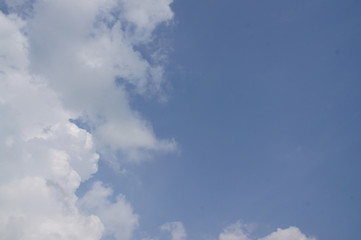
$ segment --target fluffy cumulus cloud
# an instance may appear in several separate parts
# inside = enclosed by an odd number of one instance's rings
[[[249,231],[247,227],[247,225],[242,224],[239,222],[236,223],[231,225],[226,228],[225,229],[219,236],[219,240],[249,240]]]
[[[238,222],[236,223],[231,225],[226,228],[225,229],[219,236],[219,240],[255,240],[251,236],[252,228],[248,225],[240,223],[242,222]],[[300,231],[297,227],[292,227],[291,225],[291,227],[284,229],[280,229],[280,228],[276,231],[262,238],[258,238],[258,240],[316,240],[316,239],[312,237],[308,237]]]
[[[115,200],[113,201],[110,199],[113,194],[112,189],[108,187],[104,187],[100,182],[95,182],[92,188],[85,196],[81,198],[78,204],[80,208],[90,213],[95,213],[101,220],[105,227],[105,231],[104,236],[114,235],[116,239],[123,240],[130,239],[133,231],[138,224],[138,216],[134,214],[130,205],[126,200],[124,196],[120,195],[116,196]]]
[[[304,234],[296,227],[290,227],[286,229],[277,229],[277,231],[272,233],[269,235],[265,237],[260,239],[261,240],[294,240],[292,239],[301,240],[316,240],[316,239],[312,237],[308,237]]]
[[[152,41],[152,33],[159,24],[169,22],[173,15],[169,5],[172,1],[144,0],[98,0],[92,1],[48,0],[6,0],[0,15],[0,231],[0,239],[98,239],[109,236],[119,239],[130,239],[139,219],[123,195],[114,196],[111,189],[98,182],[80,200],[75,193],[80,184],[91,177],[97,170],[99,155],[111,162],[120,161],[139,162],[150,157],[153,152],[166,152],[176,149],[174,140],[158,139],[147,121],[129,105],[129,95],[133,94],[162,96],[163,67],[147,61],[135,47]],[[88,127],[80,128],[81,124]]]

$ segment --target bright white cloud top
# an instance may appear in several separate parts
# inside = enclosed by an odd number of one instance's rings
[[[133,47],[151,42],[156,27],[173,19],[173,13],[170,8],[171,0],[105,0],[85,1],[55,0],[19,1],[8,0],[7,4],[8,14],[0,13],[0,150],[1,154],[0,171],[0,239],[95,239],[112,236],[120,240],[132,239],[132,233],[138,225],[138,217],[124,196],[118,195],[115,201],[110,201],[113,191],[98,181],[80,200],[75,193],[80,184],[88,179],[96,172],[100,154],[108,162],[126,161],[139,162],[150,157],[153,152],[169,152],[176,149],[176,141],[157,138],[150,124],[129,106],[129,94],[156,95],[162,98],[163,69],[156,59],[147,60]],[[295,227],[271,233],[265,240],[310,240]],[[160,229],[170,232],[174,240],[186,240],[186,232],[181,222],[164,224]],[[244,240],[248,239],[240,229],[227,229],[219,236],[219,240]],[[79,128],[72,120],[85,122],[89,131]]]

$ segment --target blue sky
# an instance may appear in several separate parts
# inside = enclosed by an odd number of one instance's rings
[[[208,240],[321,240],[358,239],[361,234],[361,169],[361,93],[361,2],[353,0],[337,1],[285,1],[239,1],[159,0],[79,1],[75,4],[70,1],[6,1],[1,1],[0,29],[4,40],[0,41],[1,69],[0,112],[3,117],[0,123],[3,163],[0,191],[3,216],[0,220],[0,236],[10,239],[33,236],[38,239],[56,236],[60,239],[183,240],[203,239]],[[10,229],[22,223],[19,233]],[[30,199],[19,203],[13,199]]]
[[[166,217],[180,218],[192,232],[195,240],[204,232],[214,234],[225,224],[240,219],[261,224],[262,228],[297,226],[320,239],[358,239],[360,222],[360,146],[361,60],[360,3],[356,1],[208,1],[184,1],[175,2],[172,6],[175,12],[176,24],[171,30],[170,36],[174,50],[170,56],[169,74],[173,86],[169,102],[165,106],[141,101],[136,105],[152,122],[157,133],[175,137],[181,146],[181,155],[174,157],[170,156],[146,169],[145,182],[157,186]]]

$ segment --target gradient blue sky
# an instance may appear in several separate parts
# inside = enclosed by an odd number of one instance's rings
[[[239,1],[233,0],[217,1],[179,0],[172,4],[176,23],[167,29],[161,29],[165,39],[173,48],[166,71],[171,85],[167,104],[158,104],[146,99],[133,99],[132,105],[153,123],[154,130],[162,137],[175,137],[180,147],[180,153],[168,155],[139,167],[129,167],[136,177],[127,179],[115,175],[105,166],[100,168],[99,176],[127,196],[141,216],[140,222],[144,230],[151,232],[164,222],[178,220],[184,223],[190,239],[201,239],[203,235],[216,235],[226,226],[240,219],[244,222],[258,224],[255,234],[263,235],[279,227],[297,226],[305,233],[327,240],[358,239],[361,234],[361,62],[361,2],[353,0],[339,1],[320,0],[312,1],[265,1]]]

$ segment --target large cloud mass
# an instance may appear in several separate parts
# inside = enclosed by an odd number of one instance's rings
[[[106,159],[113,162],[118,160],[138,162],[147,158],[153,151],[172,151],[175,147],[174,140],[159,140],[153,132],[150,124],[129,106],[129,94],[161,94],[163,68],[145,60],[135,47],[152,41],[152,32],[160,23],[169,21],[173,15],[169,5],[172,1],[143,0],[133,1],[121,0],[71,1],[63,0],[6,1],[6,8],[0,14],[0,148],[1,155],[0,170],[0,239],[99,239],[103,236],[112,236],[118,239],[130,239],[133,230],[138,224],[137,216],[123,196],[119,195],[115,202],[110,200],[113,191],[97,182],[81,200],[74,194],[81,182],[90,178],[97,170],[97,164],[100,153]],[[87,130],[79,128],[74,122],[87,124]]]

